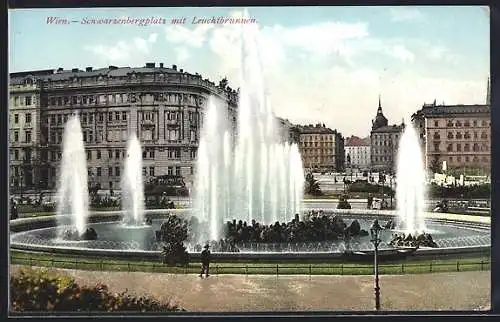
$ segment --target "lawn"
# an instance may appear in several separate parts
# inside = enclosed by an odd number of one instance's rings
[[[90,270],[113,271],[133,271],[188,274],[199,273],[200,263],[192,262],[186,267],[168,267],[159,261],[133,261],[96,258],[87,258],[64,255],[54,255],[39,253],[32,253],[17,251],[11,251],[11,264],[60,268]],[[373,274],[373,265],[365,263],[343,263],[338,261],[320,262],[307,261],[295,262],[270,263],[250,261],[241,262],[212,262],[211,267],[212,274],[257,274],[280,275],[368,275]],[[417,274],[435,272],[475,271],[490,270],[490,259],[486,257],[458,258],[435,260],[422,260],[404,261],[379,264],[379,274]]]

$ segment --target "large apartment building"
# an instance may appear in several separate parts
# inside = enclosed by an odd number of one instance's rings
[[[397,154],[400,135],[404,128],[404,124],[402,123],[398,125],[395,124],[391,125],[388,124],[388,119],[383,115],[380,96],[378,106],[376,117],[372,122],[372,128],[370,136],[371,146],[370,152],[371,164],[371,169],[374,171],[381,171],[390,173],[394,172],[397,166]]]
[[[350,168],[362,170],[369,170],[371,163],[371,142],[369,137],[365,138],[360,138],[356,136],[352,136],[347,138],[345,144],[346,168]]]
[[[412,115],[412,120],[419,134],[426,167],[431,168],[436,167],[440,168],[445,160],[448,168],[475,168],[488,170],[491,166],[491,104],[477,105],[437,105],[435,101],[433,104],[424,104],[422,108]]]
[[[343,171],[344,167],[344,139],[340,133],[327,127],[323,124],[318,124],[314,125],[298,126],[297,127],[300,134],[299,141],[299,149],[301,154],[303,165],[306,171]]]
[[[234,130],[236,129],[237,100],[238,92],[230,88],[225,79],[217,85],[198,74],[190,74],[174,65],[168,68],[162,64],[148,63],[143,67],[135,68],[110,66],[106,68],[94,69],[90,66],[85,69],[34,71],[10,74],[10,124],[11,188],[35,188],[52,189],[56,187],[63,138],[64,124],[70,116],[76,113],[80,116],[87,159],[89,181],[106,189],[118,189],[121,171],[126,154],[126,144],[131,133],[136,133],[143,147],[143,172],[146,179],[160,175],[182,175],[187,183],[192,182],[197,149],[204,111],[209,96],[217,97],[221,102],[220,106],[226,109]]]

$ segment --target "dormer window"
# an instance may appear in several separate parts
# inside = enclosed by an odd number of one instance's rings
[[[27,78],[25,81],[25,85],[29,86],[33,85],[33,80],[30,76],[30,78]]]

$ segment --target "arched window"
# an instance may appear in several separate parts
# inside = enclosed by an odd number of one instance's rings
[[[457,138],[455,139],[462,139],[462,135],[461,132],[458,132],[455,137]]]

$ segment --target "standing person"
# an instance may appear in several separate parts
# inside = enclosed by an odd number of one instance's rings
[[[206,279],[209,275],[209,267],[211,254],[209,250],[209,245],[208,243],[204,246],[204,250],[201,253],[201,260],[202,266],[201,271],[199,277],[203,278],[203,274],[205,274]]]
[[[367,203],[367,209],[372,209],[373,201],[373,195],[372,197],[371,192],[368,196]]]
[[[10,201],[11,207],[10,219],[13,220],[18,219],[18,211],[16,203],[12,197]]]

